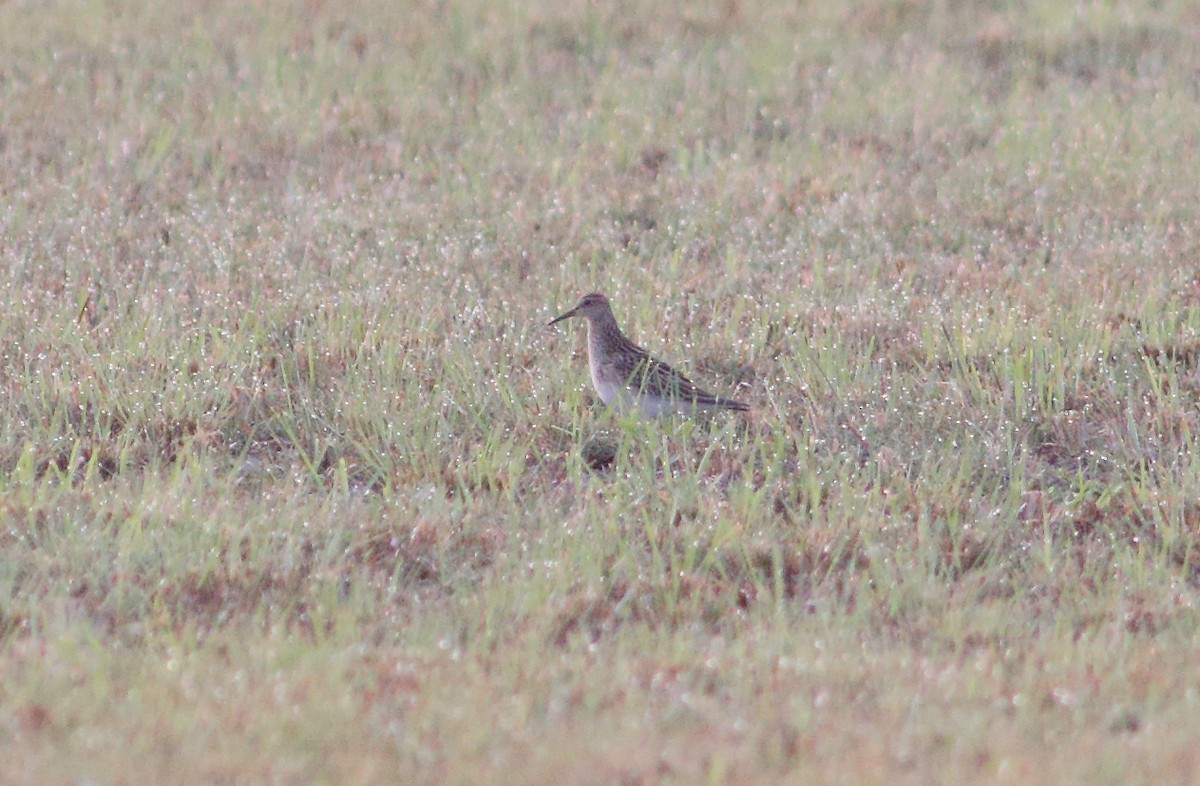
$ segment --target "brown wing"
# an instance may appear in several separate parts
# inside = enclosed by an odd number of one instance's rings
[[[630,388],[641,391],[655,391],[667,398],[688,402],[695,406],[708,407],[720,407],[743,411],[750,409],[746,405],[734,400],[719,397],[700,388],[686,376],[667,364],[651,357],[642,348],[637,348],[638,362],[629,383]]]

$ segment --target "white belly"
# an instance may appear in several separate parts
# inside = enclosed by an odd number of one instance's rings
[[[600,381],[593,373],[593,386],[604,404],[610,406],[619,413],[627,413],[635,409],[642,417],[657,417],[678,411],[679,407],[658,397],[642,395],[636,395],[626,387],[609,382]]]
[[[611,405],[619,398],[624,398],[621,393],[618,386],[614,384],[600,381],[593,377],[593,383],[596,390],[602,401],[607,405]]]
[[[640,414],[645,417],[658,417],[669,414],[675,414],[681,410],[676,403],[657,397],[641,395],[637,397],[636,405]]]

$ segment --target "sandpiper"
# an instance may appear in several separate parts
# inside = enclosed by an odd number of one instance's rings
[[[652,417],[669,414],[693,414],[699,411],[722,409],[748,411],[750,407],[738,401],[717,396],[698,388],[691,380],[668,365],[653,358],[624,335],[617,324],[607,297],[597,292],[583,296],[574,307],[548,323],[548,327],[571,317],[580,316],[588,319],[588,352],[592,382],[602,401],[621,413],[635,408],[642,415]]]

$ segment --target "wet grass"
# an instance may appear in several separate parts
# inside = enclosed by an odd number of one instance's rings
[[[161,5],[74,3],[0,6],[0,768],[11,782],[1038,783],[1192,782],[1196,777],[1200,492],[1200,326],[1197,12],[1187,3],[950,4],[866,1],[832,7],[726,1],[673,10],[651,3]],[[612,417],[589,391],[579,326],[546,331],[543,323],[589,290],[606,291],[630,336],[709,388],[750,402],[751,416],[643,423]]]

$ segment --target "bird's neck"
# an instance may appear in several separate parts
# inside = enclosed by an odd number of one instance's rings
[[[626,340],[611,312],[604,312],[588,318],[589,349],[593,351],[597,348],[610,345],[615,342]]]

